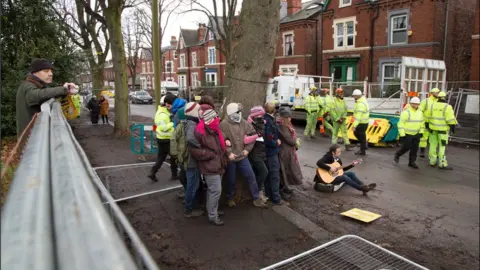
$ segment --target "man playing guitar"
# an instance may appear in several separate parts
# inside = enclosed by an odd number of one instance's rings
[[[346,172],[348,170],[352,168],[356,165],[360,163],[360,161],[356,160],[350,165],[342,167],[342,162],[340,158],[341,152],[342,152],[340,146],[335,144],[330,147],[328,152],[319,160],[317,162],[318,170],[317,168],[317,173],[314,179],[314,183],[324,183],[328,184],[337,185],[344,183],[358,190],[363,192],[364,195],[376,187],[376,184],[374,183],[366,185],[357,177],[355,173],[350,171]]]

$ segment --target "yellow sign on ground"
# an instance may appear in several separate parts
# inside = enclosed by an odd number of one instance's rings
[[[341,215],[349,217],[366,223],[369,223],[381,217],[381,215],[364,210],[358,209],[359,208],[354,208],[345,212],[341,213]]]

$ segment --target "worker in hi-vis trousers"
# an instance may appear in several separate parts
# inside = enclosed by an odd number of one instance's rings
[[[335,96],[332,101],[331,114],[333,125],[332,144],[336,144],[337,142],[339,130],[341,133],[346,150],[350,150],[355,147],[350,144],[347,131],[347,121],[346,123],[348,108],[346,102],[344,99],[344,93],[343,89],[339,88],[335,90]]]
[[[421,102],[418,110],[422,112],[423,114],[424,120],[427,124],[428,123],[431,113],[432,105],[437,102],[437,97],[440,92],[439,88],[434,88],[430,90],[430,94],[428,98],[425,99]],[[425,149],[427,146],[428,139],[430,134],[428,130],[429,129],[426,129],[421,139],[420,140],[419,149],[420,147],[420,157],[425,157]]]
[[[417,97],[413,97],[410,101],[408,108],[404,109],[400,116],[398,124],[398,131],[402,148],[395,153],[394,159],[395,163],[399,162],[400,157],[408,151],[410,151],[409,156],[409,161],[408,166],[415,169],[419,168],[416,162],[419,143],[425,129],[425,122],[423,118],[423,114],[418,108],[421,100]]]
[[[325,88],[324,88],[320,90],[320,95],[319,100],[320,110],[318,116],[323,118],[322,119],[322,124],[324,128],[329,134],[333,134],[333,128],[331,124],[331,121],[330,112],[333,99],[332,98],[329,94],[329,89]]]
[[[314,86],[310,88],[310,94],[305,100],[305,109],[307,113],[306,118],[307,124],[304,132],[304,136],[309,139],[309,138],[313,138],[314,134],[315,136],[315,131],[317,123],[318,115],[320,109],[319,102],[319,98],[317,94],[316,93],[317,88]]]
[[[429,160],[430,166],[435,167],[437,164],[437,157],[438,159],[438,168],[448,170],[453,170],[448,165],[445,153],[450,131],[453,135],[455,127],[458,123],[455,117],[453,107],[446,102],[446,93],[441,91],[438,95],[438,100],[432,105],[431,114],[425,128],[430,129],[429,144]],[[436,150],[438,145],[438,151]]]

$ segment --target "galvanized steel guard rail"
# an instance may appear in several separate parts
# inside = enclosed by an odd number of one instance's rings
[[[2,211],[1,230],[1,269],[30,270],[79,269],[151,269],[156,270],[158,267],[131,225],[91,166],[83,150],[75,138],[69,125],[65,119],[59,103],[51,100],[42,105],[31,134],[24,151]],[[129,238],[129,249],[125,243],[125,238]],[[101,197],[108,203],[103,205]]]

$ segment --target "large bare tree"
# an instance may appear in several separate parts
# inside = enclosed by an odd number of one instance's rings
[[[125,50],[122,28],[122,22],[121,18],[124,10],[129,7],[134,7],[133,2],[126,0],[98,0],[99,5],[102,13],[94,10],[88,0],[77,0],[79,1],[83,1],[85,12],[107,27],[111,44],[111,48],[114,72],[115,74],[115,117],[114,130],[116,135],[125,135],[129,134],[128,107],[128,81]]]
[[[132,83],[133,88],[134,90],[136,85],[137,69],[140,58],[140,56],[142,45],[143,31],[137,19],[141,13],[137,8],[134,12],[125,18],[124,33],[125,42],[127,58],[127,65]]]
[[[59,19],[68,29],[67,34],[73,43],[81,49],[88,63],[92,80],[92,89],[96,95],[100,95],[104,82],[104,75],[103,70],[110,47],[110,40],[106,26],[102,25],[97,18],[85,12],[84,7],[84,0],[65,0],[54,3],[54,9]],[[86,0],[86,3],[91,6],[94,12],[101,14],[100,6],[98,0]]]
[[[241,102],[246,112],[253,106],[264,103],[266,86],[271,72],[276,50],[276,43],[278,39],[280,18],[279,14],[280,8],[280,0],[243,0],[238,27],[236,30],[236,43],[232,52],[232,57],[230,61],[230,88],[226,97],[226,103],[235,102]]]

